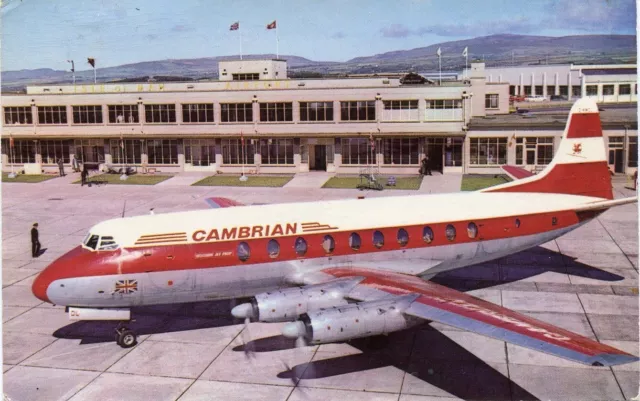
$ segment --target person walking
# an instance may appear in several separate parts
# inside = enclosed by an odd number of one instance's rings
[[[41,246],[39,239],[38,224],[37,222],[33,224],[31,231],[32,257],[38,257],[40,252]]]
[[[88,172],[86,167],[87,166],[83,164],[81,174],[81,186],[84,186],[87,182],[87,178]]]
[[[431,176],[432,174],[430,162],[429,156],[427,155],[426,154],[424,161],[425,159],[425,175],[427,175]]]
[[[64,164],[62,158],[59,158],[57,162],[59,169],[60,177],[65,176],[64,169]]]

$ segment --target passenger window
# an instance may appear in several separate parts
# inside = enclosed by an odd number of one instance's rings
[[[276,258],[279,256],[280,248],[278,241],[274,239],[272,239],[267,243],[267,248],[268,254],[270,258]]]
[[[250,248],[248,244],[248,243],[243,241],[238,244],[237,250],[238,258],[242,261],[247,261],[250,256]]]
[[[518,228],[519,228],[521,223],[520,220],[521,219],[516,218],[515,221],[515,227]]]
[[[397,236],[397,240],[401,247],[402,245],[402,247],[406,246],[409,240],[409,236],[407,231],[404,229],[402,228],[398,230]]]
[[[447,226],[445,232],[446,237],[449,241],[453,241],[455,239],[456,235],[456,231],[454,226],[450,224],[448,225]]]
[[[427,226],[423,228],[423,240],[428,243],[430,243],[432,242],[434,238],[434,234],[432,229],[428,226]]]
[[[373,235],[373,244],[376,248],[381,249],[384,244],[384,235],[379,231],[375,231]]]
[[[84,244],[85,246],[94,250],[95,250],[98,245],[99,237],[98,235],[90,235],[86,240]]]
[[[306,254],[307,250],[307,242],[302,237],[298,237],[295,242],[295,251],[298,256],[303,256]]]
[[[324,237],[322,246],[326,253],[331,253],[334,251],[335,247],[335,242],[332,236],[328,235],[325,235]]]
[[[552,225],[555,225],[553,226],[557,225],[557,221],[558,222],[556,217],[553,217],[552,220]]]
[[[359,250],[361,246],[361,239],[358,233],[352,233],[349,238],[349,246],[354,250]]]
[[[469,238],[476,238],[476,237],[478,233],[478,228],[476,224],[472,222],[471,221],[468,225],[467,230]]]

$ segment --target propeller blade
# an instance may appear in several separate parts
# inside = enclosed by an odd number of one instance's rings
[[[243,347],[246,358],[254,357],[254,348],[253,350],[254,345],[251,338],[249,331],[250,316],[246,316],[244,322],[244,326],[242,335]]]

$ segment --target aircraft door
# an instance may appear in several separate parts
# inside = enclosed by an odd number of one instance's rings
[[[170,246],[162,246],[148,251],[145,257],[150,258],[150,262],[146,271],[148,280],[144,295],[145,297],[150,296],[168,297],[167,300],[176,301],[189,301],[194,297],[195,281],[195,274],[193,270],[187,269],[180,270],[181,263],[188,253],[180,252],[178,247]]]

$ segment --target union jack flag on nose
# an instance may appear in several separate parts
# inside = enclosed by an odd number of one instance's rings
[[[118,280],[115,285],[115,293],[125,294],[129,294],[137,291],[138,289],[138,285],[137,280]]]

